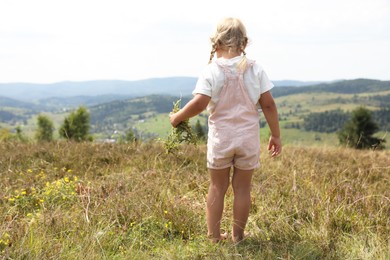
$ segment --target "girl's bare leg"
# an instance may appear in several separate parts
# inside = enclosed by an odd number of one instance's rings
[[[208,236],[212,241],[217,242],[222,239],[227,238],[220,234],[220,226],[224,205],[224,198],[229,185],[229,178],[230,168],[222,169],[221,170],[209,169],[210,179],[210,184],[207,197],[207,207],[206,214],[208,230]]]
[[[254,170],[241,170],[235,167],[232,179],[232,185],[234,194],[233,213],[233,224],[232,237],[234,242],[240,242],[244,237],[244,231],[247,221],[249,214],[251,203],[251,197],[250,193],[251,187],[251,181]]]

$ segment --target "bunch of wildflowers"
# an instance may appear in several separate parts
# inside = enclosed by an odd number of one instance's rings
[[[172,128],[170,133],[167,138],[164,142],[164,145],[167,153],[172,153],[177,150],[180,144],[184,142],[184,143],[191,144],[196,144],[197,142],[196,134],[193,131],[189,123],[189,119],[186,120],[181,122],[176,128]],[[180,99],[173,103],[173,108],[172,113],[177,113],[180,109],[180,107],[181,99]]]

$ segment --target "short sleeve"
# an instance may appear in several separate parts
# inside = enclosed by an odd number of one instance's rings
[[[260,94],[262,94],[270,90],[274,87],[274,85],[269,79],[265,71],[263,70],[261,70],[259,74],[260,88]]]
[[[208,96],[211,97],[212,93],[213,77],[209,66],[207,66],[201,74],[198,79],[196,84],[195,88],[192,93],[193,95],[198,94],[203,94]]]

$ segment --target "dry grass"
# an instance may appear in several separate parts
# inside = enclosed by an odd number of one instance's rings
[[[206,230],[204,211],[208,184],[205,157],[205,147],[182,146],[178,155],[166,154],[163,146],[157,143],[127,144],[58,143],[43,144],[0,143],[0,259],[169,259],[268,259],[388,259],[390,255],[390,151],[358,151],[340,148],[321,148],[285,147],[283,154],[272,161],[265,152],[261,155],[262,168],[255,174],[252,193],[253,203],[248,226],[251,236],[238,245],[227,243],[213,245],[205,238]],[[229,230],[231,221],[232,193],[229,189],[226,201],[226,210],[222,225],[224,229]]]

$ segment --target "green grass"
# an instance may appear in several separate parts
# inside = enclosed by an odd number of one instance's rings
[[[165,114],[158,114],[152,118],[145,119],[144,121],[138,122],[135,125],[136,129],[142,134],[143,133],[152,133],[157,135],[161,137],[165,137],[169,134],[170,128],[171,127],[169,122],[168,115],[168,114],[163,113]]]
[[[370,94],[371,93],[353,94],[329,93],[302,93],[298,94],[279,97],[275,99],[278,106],[279,113],[284,114],[289,114],[291,110],[293,115],[297,116],[297,115],[301,116],[309,113],[322,112],[331,110],[340,109],[346,111],[351,111],[356,108],[362,105],[359,100],[359,99],[370,96],[377,95],[384,95],[388,94],[388,91],[384,92],[377,92]],[[339,98],[350,101],[350,103],[340,103],[335,99]],[[377,109],[376,105],[364,104],[369,109]],[[355,96],[359,102],[351,102]]]
[[[311,132],[305,132],[301,130],[297,129],[282,129],[282,138],[283,144],[289,144],[297,146],[330,146],[337,147],[339,144],[336,134],[332,133],[332,134],[325,133]],[[267,136],[269,131],[270,130],[266,129],[261,130],[265,132],[263,136]]]
[[[136,128],[141,134],[146,133],[154,134],[159,137],[163,138],[167,137],[171,130],[171,125],[169,121],[169,114],[165,113],[160,113],[151,118],[145,119],[145,120],[141,122],[137,122],[135,125]],[[193,127],[194,126],[196,122],[196,120],[200,120],[201,124],[205,124],[206,122],[205,118],[200,116],[197,116],[190,119],[190,123]]]
[[[108,144],[56,142],[44,144],[0,143],[0,258],[9,259],[390,259],[390,225],[389,221],[390,203],[390,153],[386,151],[359,151],[341,148],[309,147],[286,145],[280,157],[273,159],[264,151],[261,156],[262,167],[255,172],[252,191],[252,205],[247,229],[252,235],[238,245],[229,242],[213,245],[206,239],[205,204],[209,178],[206,169],[205,146],[182,146],[178,154],[166,154],[161,143]],[[229,188],[226,199],[224,217],[222,223],[223,229],[230,231],[232,214],[232,192]]]

